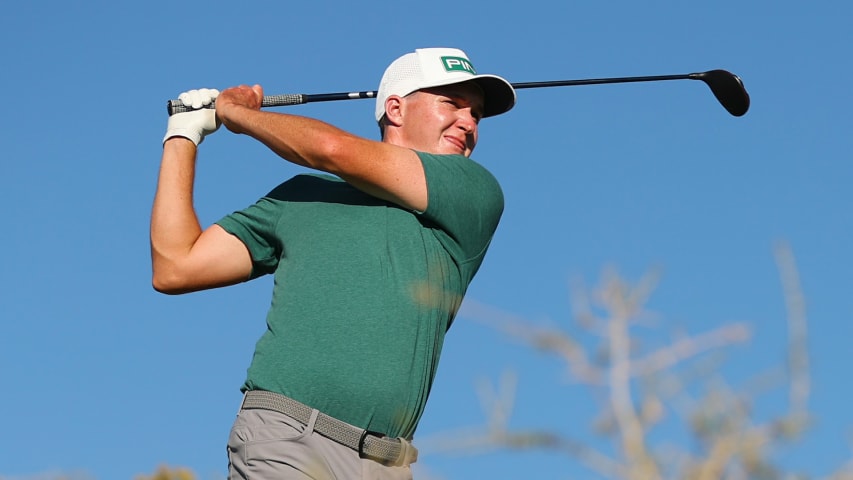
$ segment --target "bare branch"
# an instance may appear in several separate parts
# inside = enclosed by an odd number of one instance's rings
[[[461,312],[465,317],[488,325],[506,334],[509,338],[526,343],[535,349],[547,353],[552,353],[563,359],[570,370],[571,375],[580,381],[592,384],[603,385],[604,371],[593,365],[582,345],[566,333],[556,329],[532,325],[519,316],[513,315],[475,301],[466,301]]]
[[[750,336],[750,331],[747,325],[740,323],[727,325],[705,333],[691,337],[684,337],[669,346],[660,349],[643,358],[636,360],[632,369],[632,374],[636,376],[650,375],[662,370],[670,368],[682,361],[708,351],[748,340]]]
[[[798,477],[778,471],[771,452],[775,445],[801,437],[810,422],[808,403],[811,386],[809,372],[806,307],[793,255],[787,244],[778,243],[774,251],[786,302],[789,339],[787,383],[790,407],[786,414],[766,420],[756,420],[755,398],[769,388],[772,377],[760,376],[735,394],[719,376],[719,353],[723,348],[750,340],[751,332],[745,323],[730,323],[700,334],[682,335],[651,351],[643,344],[650,335],[635,333],[647,318],[655,318],[646,306],[661,277],[654,270],[632,284],[623,279],[613,268],[605,269],[599,284],[589,291],[579,278],[571,283],[572,316],[578,325],[593,336],[594,344],[557,327],[534,326],[522,318],[467,300],[461,313],[484,323],[541,352],[553,354],[563,361],[573,378],[592,386],[602,409],[594,423],[600,433],[614,440],[619,447],[611,454],[551,431],[512,430],[508,429],[517,386],[515,374],[504,374],[497,389],[482,384],[478,391],[488,419],[486,431],[470,431],[443,442],[442,447],[458,452],[484,448],[539,449],[565,453],[606,477],[621,480],[705,479],[712,480],[757,480]],[[653,443],[652,429],[659,424],[671,426],[675,421],[695,443],[686,445],[673,442],[666,451]],[[853,480],[853,460],[827,480]],[[696,384],[708,385],[708,391],[694,400]],[[674,409],[676,420],[665,418]],[[719,377],[717,384],[707,381]]]
[[[456,455],[475,455],[503,448],[518,450],[548,450],[557,452],[575,459],[594,471],[608,478],[617,479],[628,478],[629,469],[617,461],[598,451],[570,438],[548,431],[525,430],[507,431],[466,429],[445,433],[433,438],[419,439],[419,450],[424,454],[446,453]]]
[[[493,390],[490,383],[484,380],[478,381],[477,388],[483,410],[487,415],[489,432],[503,432],[507,430],[509,420],[513,407],[516,393],[517,381],[517,375],[511,371],[505,371],[501,377],[497,393]]]
[[[774,252],[782,283],[788,314],[789,344],[790,394],[791,408],[793,412],[801,414],[806,413],[810,390],[810,378],[809,369],[807,321],[804,296],[800,284],[799,275],[792,251],[786,242],[778,242],[774,248]]]
[[[621,445],[630,469],[629,478],[646,479],[661,478],[657,466],[648,453],[643,426],[635,409],[631,391],[631,358],[629,321],[643,310],[639,299],[647,299],[648,293],[644,291],[632,291],[618,278],[612,275],[603,290],[602,301],[610,316],[607,330],[611,356],[609,382],[609,386],[611,394],[610,403],[618,425],[621,436]]]

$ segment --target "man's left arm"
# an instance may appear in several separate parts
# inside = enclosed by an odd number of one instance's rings
[[[260,110],[263,91],[259,85],[253,87],[241,86],[224,90],[217,99],[216,108],[218,119],[232,132],[248,135],[260,141],[284,159],[296,164],[336,175],[366,193],[409,209],[419,211],[425,210],[428,203],[427,188],[423,168],[417,154],[409,149],[356,136],[324,122],[309,118]]]

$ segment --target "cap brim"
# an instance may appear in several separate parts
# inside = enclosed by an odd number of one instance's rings
[[[506,112],[514,107],[516,100],[516,96],[515,91],[511,84],[502,78],[494,75],[477,75],[473,80],[481,87],[484,92],[484,117],[488,117],[498,115]]]
[[[516,101],[516,97],[515,90],[509,82],[499,76],[487,74],[482,74],[463,79],[451,79],[441,82],[435,82],[428,85],[418,88],[418,90],[423,89],[457,84],[461,83],[472,82],[476,83],[482,90],[484,94],[484,112],[483,117],[490,117],[504,113],[512,109]]]

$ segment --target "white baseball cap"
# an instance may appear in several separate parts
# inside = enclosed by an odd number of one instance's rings
[[[510,83],[499,76],[483,74],[477,74],[467,55],[462,50],[451,48],[423,48],[404,55],[392,62],[386,70],[381,80],[377,95],[375,114],[377,122],[385,115],[385,102],[390,95],[397,95],[403,97],[421,89],[474,81],[480,86],[484,93],[484,118],[504,113],[514,106],[516,99],[515,91]]]

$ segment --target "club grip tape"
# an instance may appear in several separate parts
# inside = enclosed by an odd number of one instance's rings
[[[262,100],[262,107],[272,107],[293,105],[297,105],[305,103],[305,94],[283,94],[279,95],[264,96]],[[175,99],[167,102],[167,109],[169,116],[180,113],[196,110],[191,107],[184,105],[180,100]],[[215,100],[214,102],[202,108],[215,108]]]

